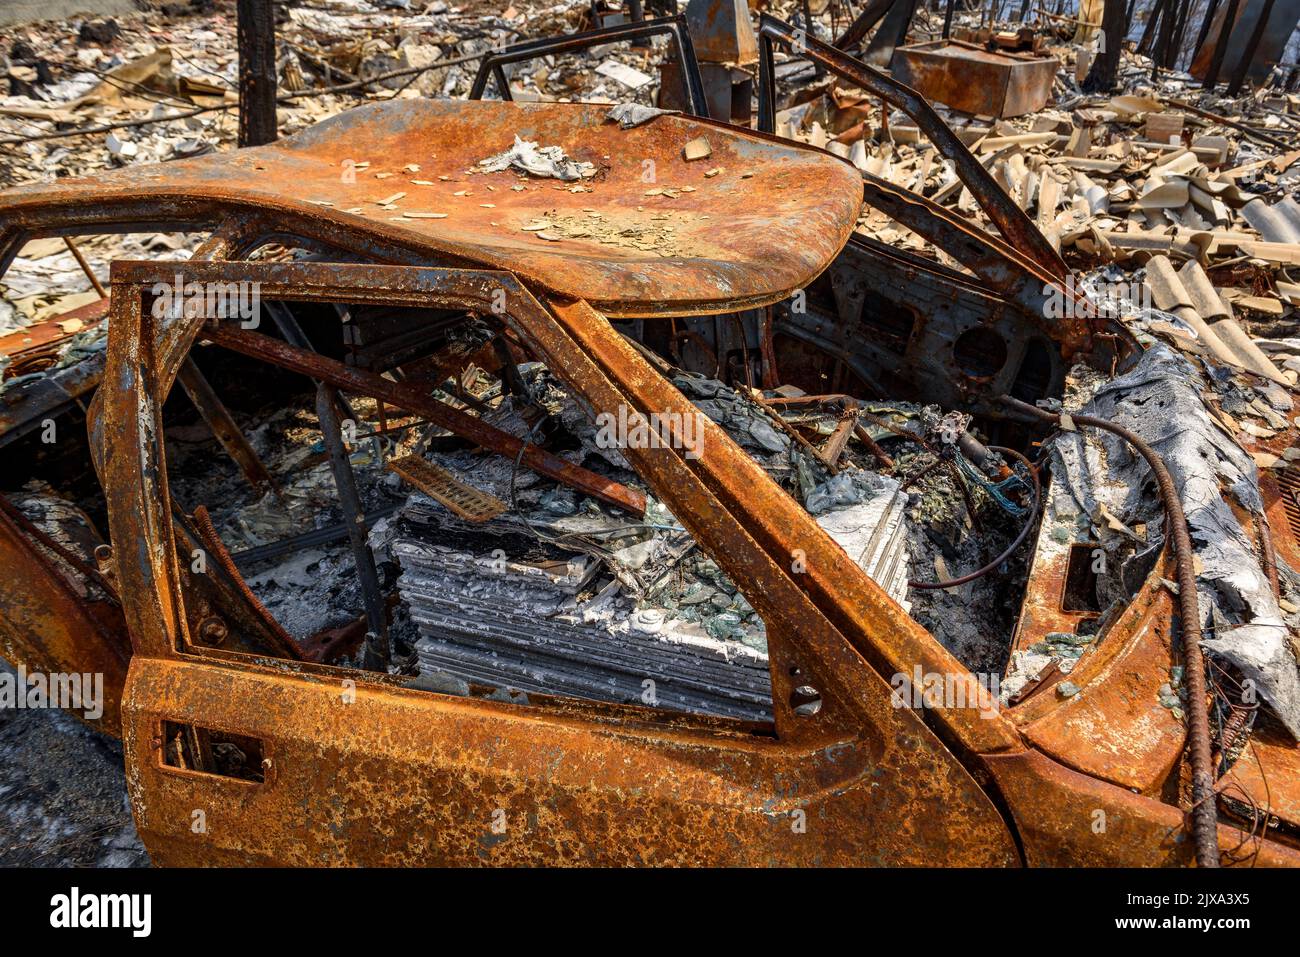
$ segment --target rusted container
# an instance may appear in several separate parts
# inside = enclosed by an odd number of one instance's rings
[[[963,42],[939,40],[898,48],[891,64],[894,76],[927,98],[964,113],[996,117],[1014,117],[1042,109],[1049,99],[1059,62],[1055,57],[987,50]]]

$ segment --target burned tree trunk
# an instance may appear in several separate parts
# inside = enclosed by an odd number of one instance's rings
[[[1123,40],[1127,32],[1127,12],[1124,0],[1105,0],[1101,34],[1103,48],[1094,61],[1082,86],[1085,92],[1109,92],[1114,90]]]
[[[260,145],[274,141],[278,134],[276,110],[276,89],[275,24],[272,0],[238,0],[237,9],[238,18],[237,37],[239,56],[238,72],[239,94],[239,120],[238,143],[240,147]]]

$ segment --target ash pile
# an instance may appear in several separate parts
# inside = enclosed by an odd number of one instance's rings
[[[633,517],[503,460],[460,451],[430,454],[427,459],[465,484],[512,506],[487,521],[471,521],[422,492],[413,492],[398,513],[372,530],[371,547],[400,566],[399,594],[420,635],[415,644],[421,676],[506,688],[759,721],[772,719],[765,623],[733,583],[664,506],[649,496],[645,516]],[[816,485],[814,468],[759,403],[717,381],[679,373],[674,383],[780,482],[798,488],[800,477],[814,481],[803,501],[824,528],[894,600],[906,602],[910,531],[905,512],[907,496],[894,478],[862,470],[842,473]],[[494,413],[494,424],[523,436],[549,426],[548,445],[570,448],[562,457],[644,490],[616,447],[608,447],[586,415],[539,364],[525,368],[536,404],[506,398]]]

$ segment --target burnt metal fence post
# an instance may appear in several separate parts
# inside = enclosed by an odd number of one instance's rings
[[[238,146],[242,147],[266,144],[277,139],[275,24],[272,0],[237,0],[237,21],[239,112]]]
[[[1124,40],[1129,28],[1129,10],[1121,0],[1108,0],[1104,7],[1101,29],[1103,49],[1096,57],[1082,85],[1084,92],[1110,92],[1114,89]]]

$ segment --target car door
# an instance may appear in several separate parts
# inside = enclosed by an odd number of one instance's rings
[[[109,358],[93,429],[110,512],[114,562],[134,649],[121,709],[132,809],[144,843],[158,864],[393,865],[435,864],[752,865],[1018,864],[1017,848],[1001,815],[932,726],[959,750],[1011,748],[1015,740],[1002,721],[939,706],[925,716],[891,694],[888,674],[960,667],[835,545],[806,513],[711,422],[697,458],[669,446],[627,451],[628,461],[765,618],[769,644],[773,721],[754,723],[543,695],[520,701],[409,688],[390,676],[213,648],[197,641],[171,518],[159,407],[191,342],[202,335],[201,320],[180,328],[144,307],[150,286],[180,272],[199,281],[258,280],[265,298],[487,308],[485,277],[508,289],[506,325],[592,410],[694,411],[590,306],[539,300],[507,274],[392,267],[254,263],[115,264]]]

